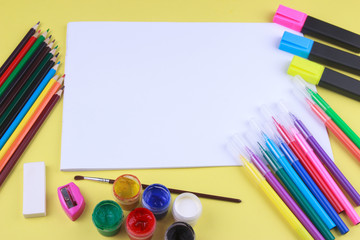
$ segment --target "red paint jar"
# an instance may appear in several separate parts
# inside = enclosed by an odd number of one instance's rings
[[[150,240],[152,237],[156,227],[156,221],[155,217],[151,211],[145,208],[137,208],[132,211],[131,211],[127,217],[126,222],[126,230],[130,239],[133,240]]]

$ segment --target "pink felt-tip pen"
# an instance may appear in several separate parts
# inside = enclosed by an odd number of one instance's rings
[[[299,144],[305,153],[306,155],[313,165],[318,173],[329,186],[335,197],[339,200],[343,207],[346,213],[354,225],[360,223],[360,218],[348,200],[335,182],[327,171],[311,148],[301,134],[294,128],[293,127],[292,131],[296,140]]]

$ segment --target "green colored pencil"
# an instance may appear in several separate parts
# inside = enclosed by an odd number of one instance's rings
[[[311,90],[310,88],[306,87],[306,89],[309,94],[316,104],[332,119],[335,123],[351,140],[360,150],[360,139],[358,135],[350,128],[330,106],[319,94]]]
[[[14,109],[24,97],[24,95],[28,92],[31,87],[36,87],[38,85],[34,86],[35,81],[36,82],[40,82],[42,77],[42,75],[46,75],[46,74],[56,62],[56,57],[53,57],[50,61],[49,58],[53,55],[49,53],[47,55],[39,65],[38,67],[21,89],[14,99],[1,115],[0,118],[0,128],[3,128],[3,126],[7,119],[11,114],[14,110]]]
[[[38,38],[29,50],[19,63],[14,70],[6,80],[0,88],[0,97],[6,89],[18,74],[24,66],[32,56],[37,49],[40,45],[45,39],[48,32],[46,31]]]

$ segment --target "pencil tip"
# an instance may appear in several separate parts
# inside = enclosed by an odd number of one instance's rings
[[[57,57],[58,57],[59,53],[58,53],[54,56]]]
[[[55,42],[55,38],[52,42],[53,44]]]
[[[62,78],[63,77],[64,78],[66,74],[63,74]]]
[[[51,39],[52,35],[51,36],[50,34],[49,39]]]
[[[63,86],[59,89],[61,90],[64,90],[65,86]]]
[[[40,21],[38,21],[37,24],[38,26],[40,23]]]
[[[57,64],[60,64],[60,62],[59,60]]]
[[[49,32],[49,29],[47,29],[47,32]]]
[[[39,33],[42,31],[39,29],[38,32]]]
[[[82,176],[76,175],[74,178],[74,180],[84,180],[84,177]]]

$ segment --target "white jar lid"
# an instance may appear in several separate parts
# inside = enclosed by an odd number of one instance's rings
[[[191,193],[183,193],[178,196],[173,203],[172,212],[175,221],[180,221],[188,223],[188,224],[193,225],[196,223],[202,212],[202,205],[200,199],[195,195]]]

